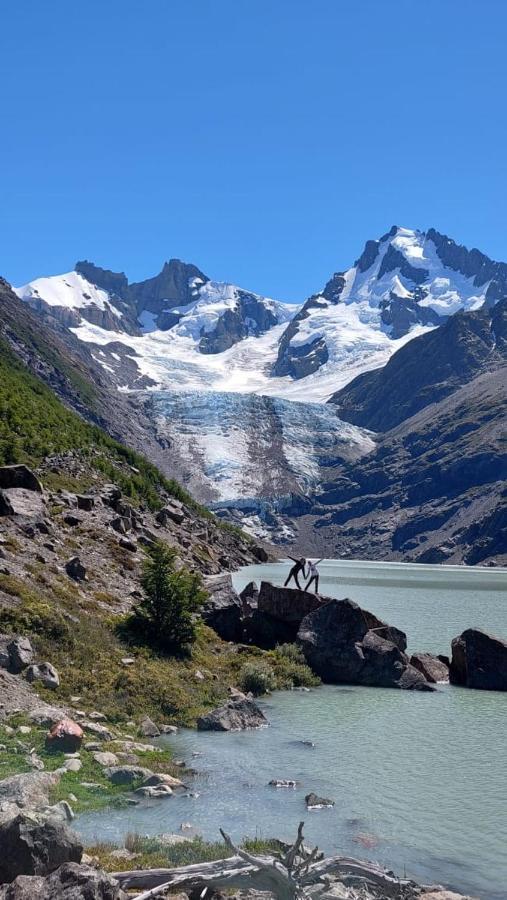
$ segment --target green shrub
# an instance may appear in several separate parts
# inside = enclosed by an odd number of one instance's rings
[[[183,568],[176,570],[174,566],[176,551],[158,542],[149,552],[141,579],[144,595],[127,621],[127,630],[143,638],[149,645],[169,654],[186,654],[196,638],[196,630],[194,615],[206,598],[206,592],[202,589],[200,576]]]
[[[301,649],[297,644],[291,643],[286,643],[277,646],[275,652],[277,656],[296,664],[305,664],[305,658]]]
[[[241,669],[239,682],[241,689],[245,692],[250,692],[255,696],[259,696],[267,693],[276,688],[276,681],[274,673],[272,669],[269,665],[262,663],[248,663]]]

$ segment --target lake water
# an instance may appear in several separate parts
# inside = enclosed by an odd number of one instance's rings
[[[271,724],[267,729],[229,734],[184,731],[168,740],[177,754],[193,764],[201,772],[191,783],[195,797],[174,796],[168,800],[154,801],[126,810],[111,810],[79,816],[76,827],[87,838],[120,840],[129,829],[148,834],[179,831],[182,823],[191,823],[199,834],[216,840],[220,825],[238,838],[256,833],[292,839],[299,821],[304,818],[307,843],[317,843],[326,851],[374,859],[417,880],[439,883],[490,900],[507,898],[507,694],[440,686],[435,694],[357,687],[324,686],[309,693],[278,693],[261,703]],[[385,620],[407,631],[410,649],[449,653],[450,639],[472,625],[507,637],[507,571],[388,563],[322,562],[320,593],[339,597],[350,596]],[[288,568],[284,563],[247,568],[235,577],[237,588],[260,577],[282,584]],[[303,798],[311,791],[336,800],[333,808],[307,812]],[[271,778],[292,778],[300,783],[294,791],[268,787]],[[314,741],[313,749],[301,741]]]

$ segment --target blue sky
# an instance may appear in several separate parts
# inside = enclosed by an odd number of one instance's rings
[[[208,274],[281,299],[300,300],[320,288],[332,272],[350,266],[367,238],[380,236],[394,223],[424,229],[430,225],[499,259],[507,259],[506,95],[507,77],[507,4],[500,0],[161,0],[23,0],[2,4],[0,71],[0,273],[17,285],[39,275],[68,271],[77,259],[86,257],[137,280],[155,273],[171,255],[195,262]]]

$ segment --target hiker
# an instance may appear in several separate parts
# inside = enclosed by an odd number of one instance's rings
[[[310,578],[306,585],[305,590],[308,591],[312,583],[315,582],[315,588],[314,593],[318,595],[319,585],[319,573],[317,567],[322,560],[321,558],[315,562],[308,560],[308,571],[310,575]]]
[[[298,589],[301,590],[301,586],[299,582],[299,577],[300,572],[305,579],[307,574],[306,569],[306,559],[303,557],[299,559],[295,559],[291,557],[287,557],[294,562],[294,566],[291,569],[283,587],[287,587],[292,579],[293,579]]]

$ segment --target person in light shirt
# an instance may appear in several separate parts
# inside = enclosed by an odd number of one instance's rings
[[[307,592],[314,581],[315,584],[315,589],[314,591],[317,595],[319,588],[319,573],[317,567],[322,560],[320,559],[313,563],[311,560],[307,560],[308,572],[310,576],[309,580],[306,585],[305,589]]]

